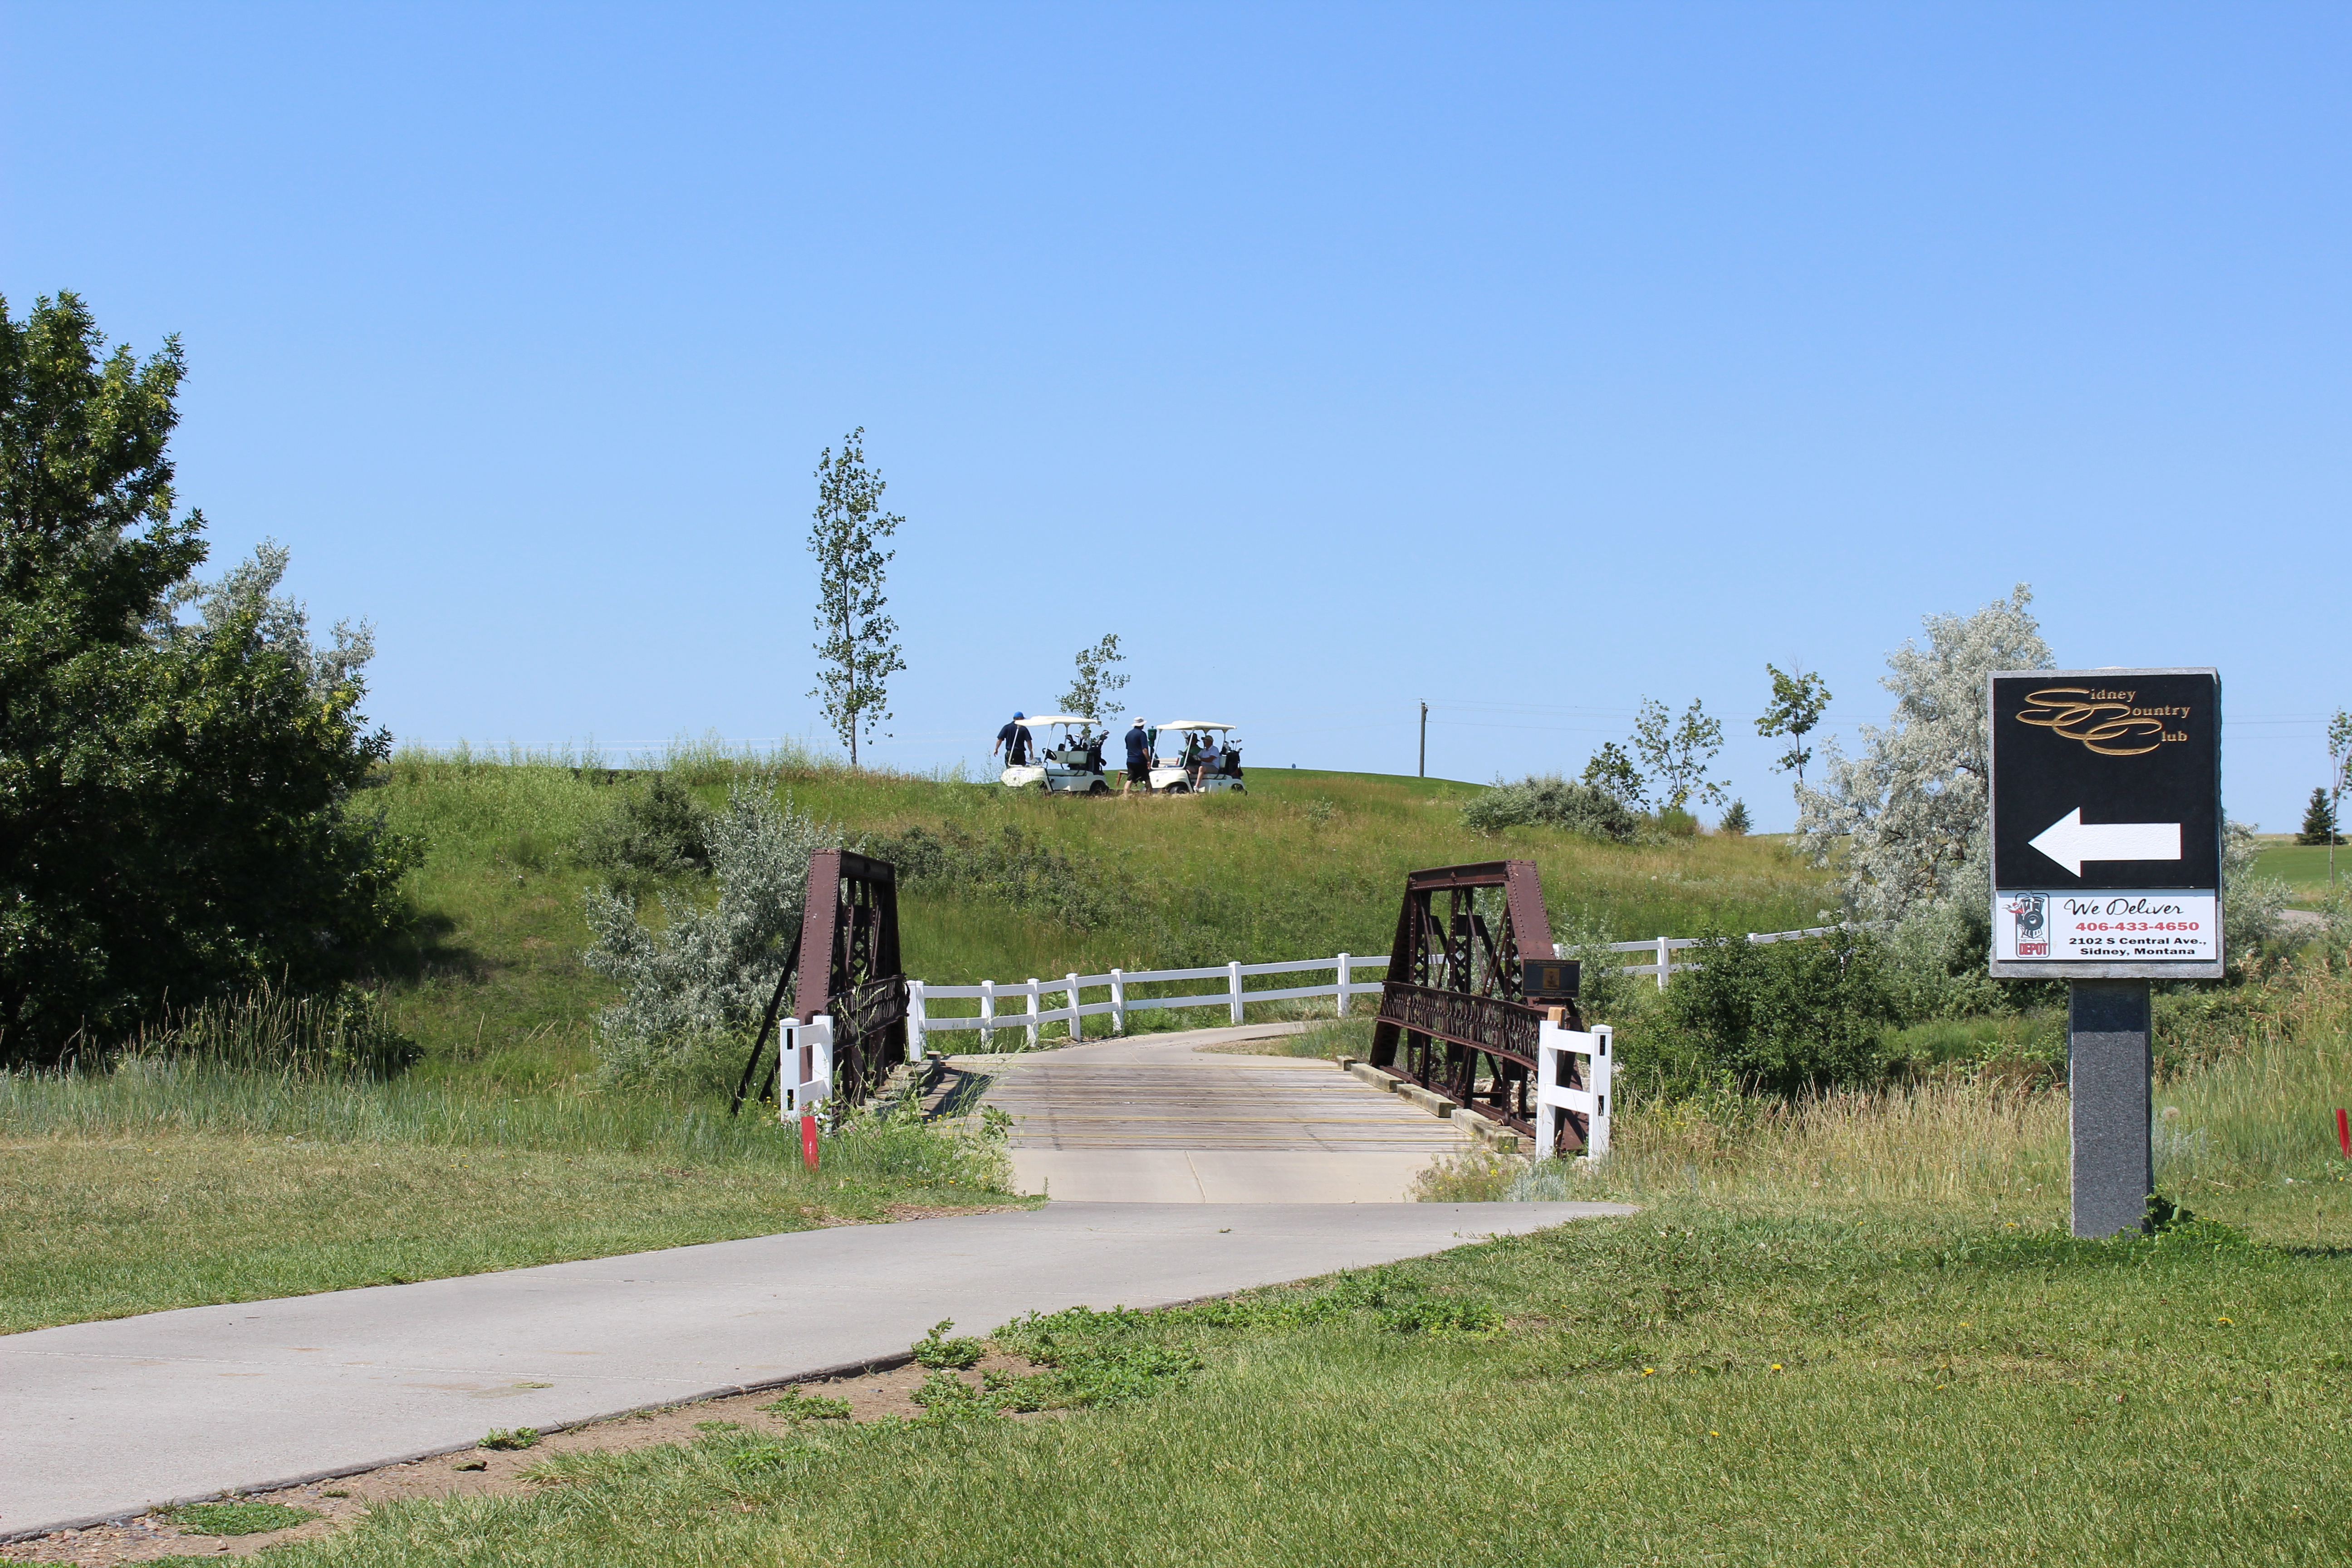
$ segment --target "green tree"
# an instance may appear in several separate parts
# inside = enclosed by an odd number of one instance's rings
[[[368,629],[339,626],[331,647],[313,647],[300,606],[276,595],[287,552],[269,545],[208,589],[191,578],[206,555],[201,512],[176,517],[168,447],[184,363],[175,338],[144,363],[106,342],[81,300],[64,292],[16,321],[0,300],[0,1061],[54,1062],[79,1044],[100,1043],[173,1008],[264,982],[303,987],[344,973],[404,917],[397,884],[415,857],[413,846],[345,809],[390,742],[359,715]]]
[[[2337,830],[2337,824],[2330,792],[2326,786],[2317,786],[2312,793],[2296,842],[2305,846],[2336,845],[2344,841]]]
[[[2341,821],[2341,795],[2347,784],[2347,773],[2352,773],[2352,713],[2340,708],[2331,716],[2326,733],[2330,762],[2329,791],[2331,816],[2336,823]],[[2331,890],[2336,880],[2335,845],[2331,841],[2328,859]]]
[[[819,564],[819,597],[815,623],[824,638],[814,646],[820,659],[819,686],[808,694],[822,698],[827,721],[849,752],[852,767],[858,765],[860,734],[870,737],[878,724],[889,719],[887,685],[889,676],[906,669],[893,619],[884,613],[886,568],[896,553],[880,548],[905,520],[880,508],[886,482],[866,464],[862,426],[846,436],[839,455],[825,447],[815,473],[820,492],[807,546]]]
[[[1694,797],[1719,805],[1726,793],[1721,784],[1706,779],[1706,763],[1723,746],[1721,721],[1705,714],[1702,702],[1696,699],[1677,721],[1663,703],[1644,698],[1638,714],[1632,743],[1647,774],[1655,784],[1662,810],[1681,811]]]
[[[1768,663],[1767,669],[1772,679],[1772,700],[1765,714],[1755,721],[1759,734],[1765,737],[1787,735],[1790,748],[1772,764],[1780,771],[1794,771],[1798,791],[1802,792],[1804,766],[1813,756],[1802,738],[1818,724],[1832,697],[1821,676],[1799,668],[1793,675]]]
[[[1718,825],[1718,832],[1726,836],[1744,837],[1752,829],[1749,815],[1742,801],[1735,799],[1725,811]]]
[[[1064,712],[1084,715],[1107,729],[1124,712],[1123,707],[1117,700],[1117,693],[1128,686],[1129,676],[1115,667],[1124,662],[1117,634],[1107,634],[1096,644],[1076,653],[1072,684],[1058,700]]]
[[[1612,742],[1603,743],[1590,759],[1580,777],[1580,783],[1633,809],[1640,809],[1645,805],[1646,781],[1638,766],[1624,750]]]

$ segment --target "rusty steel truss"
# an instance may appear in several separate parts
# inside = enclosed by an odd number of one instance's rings
[[[1538,1030],[1549,1008],[1559,1008],[1564,1025],[1583,1028],[1574,998],[1574,966],[1557,963],[1535,862],[1513,860],[1409,872],[1370,1048],[1370,1062],[1453,1101],[1455,1106],[1532,1136],[1536,1129],[1533,1083],[1538,1066]],[[1565,1116],[1556,1152],[1581,1150],[1587,1128],[1582,1115]],[[1536,1000],[1528,994],[1530,974],[1568,970],[1567,983]]]
[[[906,1053],[908,994],[899,948],[895,868],[889,863],[845,849],[820,851],[811,857],[802,927],[785,959],[736,1091],[734,1108],[742,1104],[790,992],[792,1019],[805,1023],[824,1014],[833,1017],[833,1100],[848,1106],[861,1103],[879,1089]],[[772,1063],[758,1097],[765,1100],[772,1089],[781,1062]]]

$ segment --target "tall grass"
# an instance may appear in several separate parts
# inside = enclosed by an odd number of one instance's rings
[[[755,1163],[792,1168],[801,1162],[797,1134],[749,1106],[741,1115],[648,1094],[560,1089],[519,1094],[484,1080],[391,1081],[296,1072],[263,1073],[199,1059],[132,1057],[106,1070],[0,1074],[0,1124],[12,1138],[119,1141],[198,1135],[247,1139],[291,1139],[331,1144],[399,1144],[440,1148],[656,1156],[685,1163]],[[985,1188],[1002,1185],[998,1153],[982,1142],[935,1131],[905,1118],[877,1112],[858,1116],[833,1137],[830,1166],[847,1175],[903,1176],[917,1171],[933,1180]]]
[[[1880,1089],[1826,1091],[1783,1100],[1731,1094],[1646,1102],[1622,1093],[1605,1162],[1546,1162],[1528,1169],[1499,1162],[1475,1163],[1435,1178],[1432,1195],[1459,1195],[1483,1190],[1521,1198],[1601,1194],[1639,1201],[1664,1195],[1929,1205],[1968,1212],[2061,1217],[2066,1207],[2070,1133],[2065,1088],[2003,1073],[2000,1058]],[[2207,1061],[2158,1079],[2151,1124],[2158,1187],[2170,1196],[2209,1197],[2347,1179],[2347,1163],[2334,1142],[2333,1109],[2352,1106],[2352,981],[2341,956],[2315,952],[2235,1004],[2238,1017],[2261,1021],[2225,1049],[2206,1039],[2195,1054]],[[2191,1027],[2211,1029],[2210,1018],[2192,1017]]]

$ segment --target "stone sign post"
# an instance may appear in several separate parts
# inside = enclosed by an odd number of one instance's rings
[[[1990,678],[1993,931],[1990,973],[1999,977],[2068,979],[2074,1234],[2099,1237],[2141,1225],[2151,1193],[2149,983],[2154,978],[2218,978],[2222,974],[2220,765],[2221,691],[2217,670],[2203,668],[1996,672]]]

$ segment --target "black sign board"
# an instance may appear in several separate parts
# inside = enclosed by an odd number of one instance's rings
[[[1990,701],[1994,942],[1992,973],[2117,979],[2143,975],[2208,976],[2221,973],[2220,681],[2211,668],[2000,672],[1990,678]]]
[[[1573,1001],[1578,997],[1580,976],[1580,961],[1531,959],[1521,961],[1521,994],[1528,1002]]]

